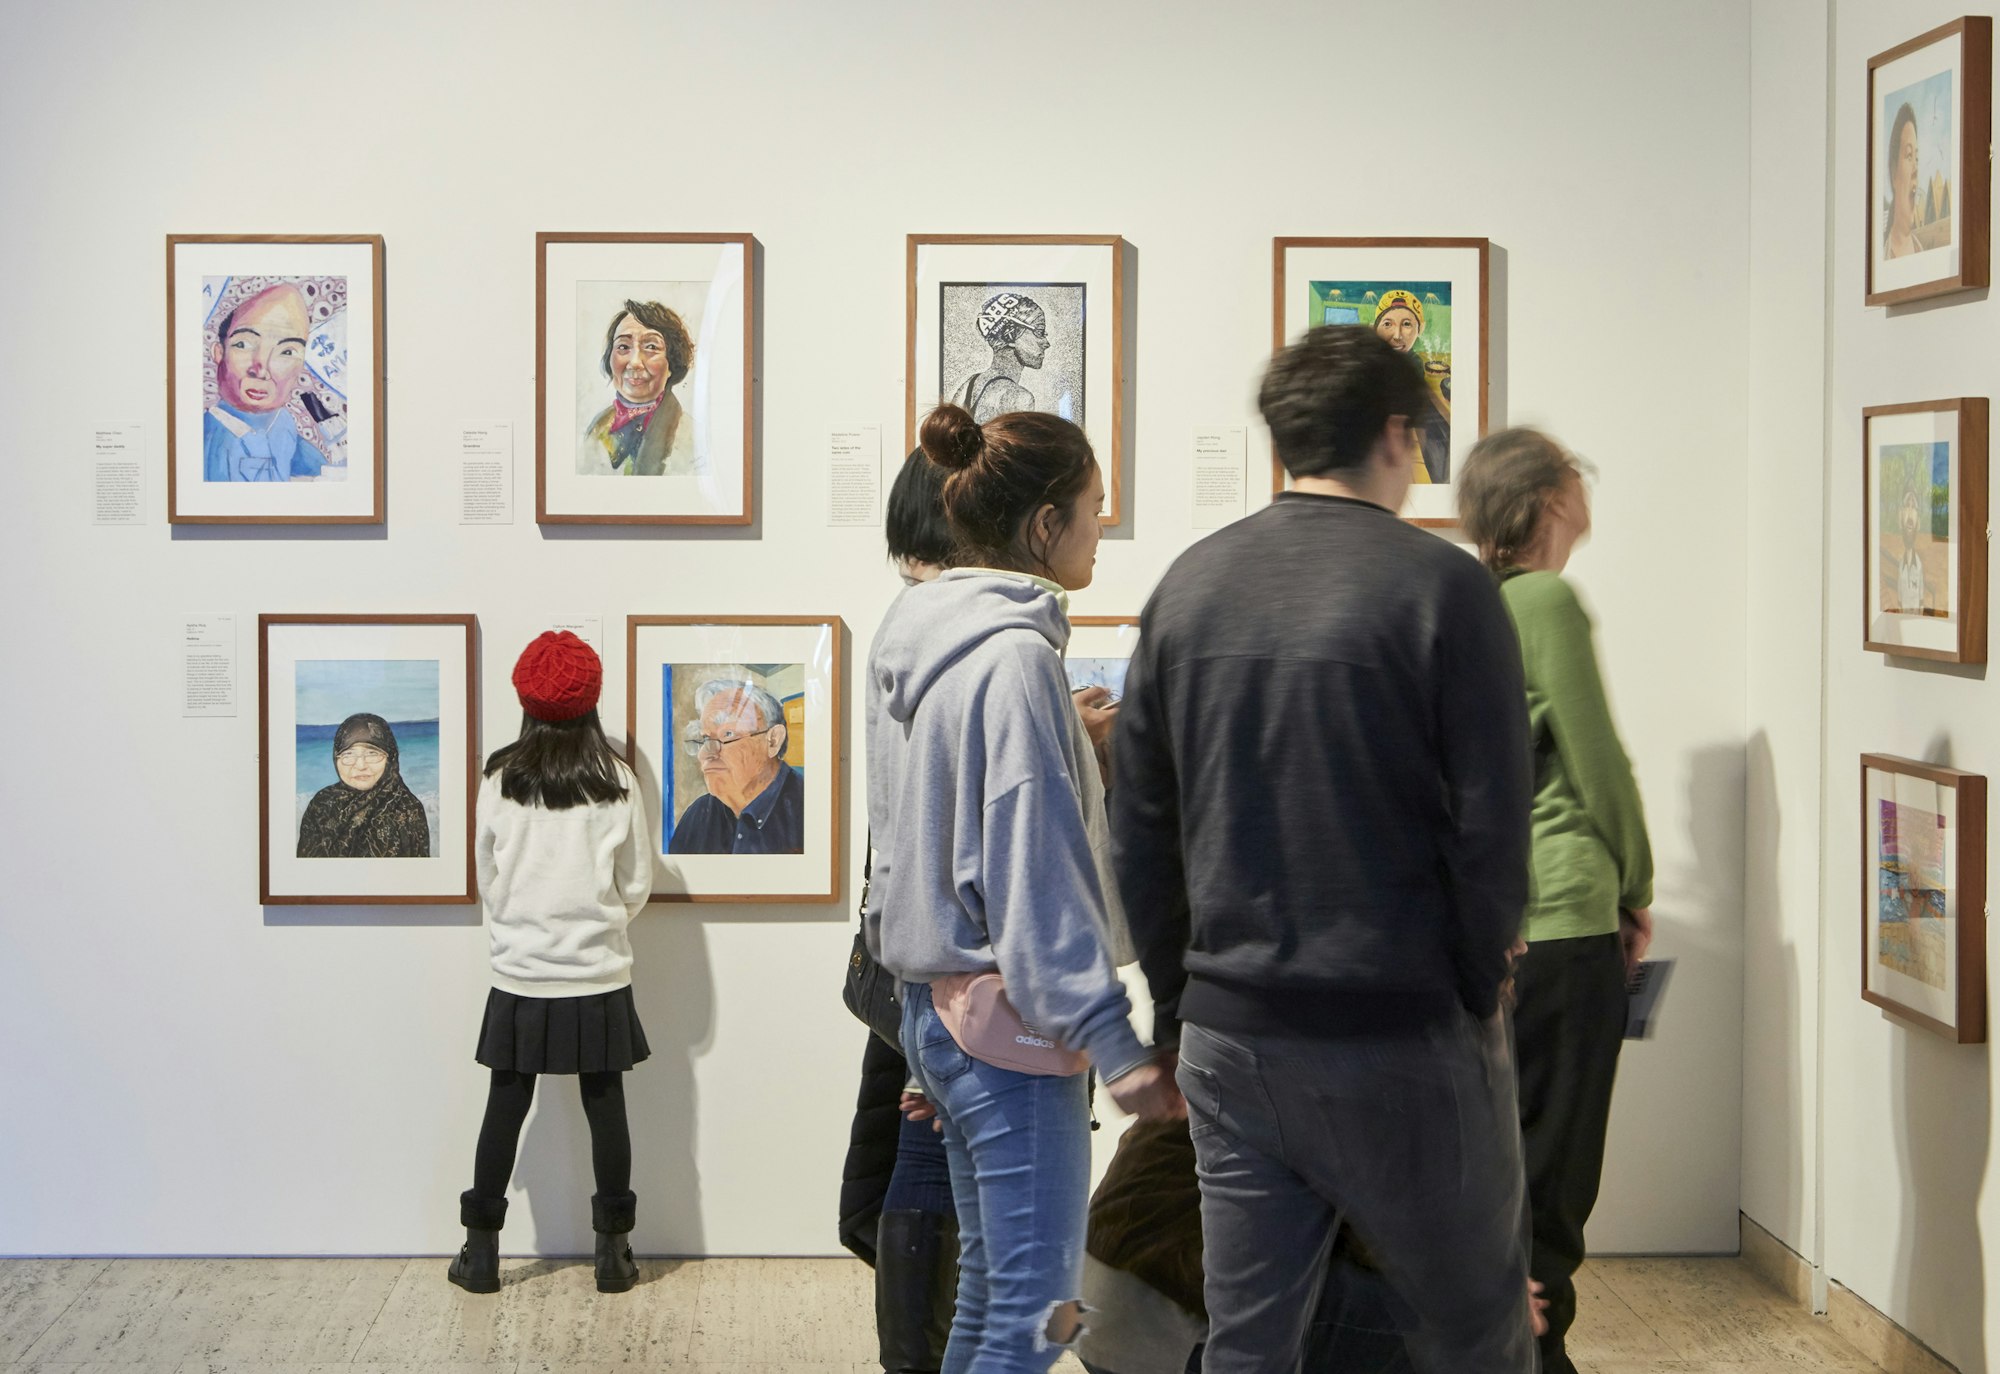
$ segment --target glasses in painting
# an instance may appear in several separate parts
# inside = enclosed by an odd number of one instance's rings
[[[744,740],[768,734],[776,726],[771,726],[759,731],[740,733],[726,733],[721,736],[712,736],[700,733],[697,729],[690,729],[684,740],[683,748],[689,756],[698,758],[709,753],[719,753],[725,746]]]

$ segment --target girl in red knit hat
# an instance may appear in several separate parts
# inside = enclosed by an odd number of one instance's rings
[[[591,1135],[596,1188],[592,1201],[598,1292],[631,1290],[639,1273],[628,1242],[634,1222],[630,1139],[621,1075],[650,1054],[630,991],[632,955],[626,927],[649,899],[652,884],[651,831],[637,778],[609,747],[596,712],[603,671],[595,651],[571,633],[551,631],[527,646],[512,676],[525,713],[520,738],[488,758],[476,805],[478,877],[494,971],[475,1058],[491,1071],[490,1094],[476,1152],[473,1187],[460,1196],[467,1241],[448,1271],[450,1282],[475,1293],[498,1292],[498,1243],[518,1141],[539,1074],[577,1074]]]

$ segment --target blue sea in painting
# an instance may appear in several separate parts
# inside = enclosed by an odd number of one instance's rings
[[[399,771],[407,787],[423,804],[430,827],[432,855],[440,855],[440,750],[437,720],[390,722],[398,745]],[[332,746],[338,725],[296,725],[296,774],[295,825],[315,792],[338,781]]]

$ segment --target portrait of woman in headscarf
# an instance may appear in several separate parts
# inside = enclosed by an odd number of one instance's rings
[[[359,713],[348,716],[337,729],[332,748],[338,781],[320,789],[309,802],[299,824],[297,851],[298,858],[340,857],[357,858],[430,857],[429,827],[424,807],[400,775],[398,743],[388,721],[375,714]]]

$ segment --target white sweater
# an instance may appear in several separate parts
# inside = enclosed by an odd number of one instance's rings
[[[499,772],[483,778],[476,804],[478,881],[489,935],[493,986],[517,995],[550,998],[587,996],[630,986],[632,957],[626,926],[648,901],[653,879],[651,831],[642,794],[632,773],[620,762],[619,775],[629,791],[625,800],[555,810],[513,802],[502,796]]]

